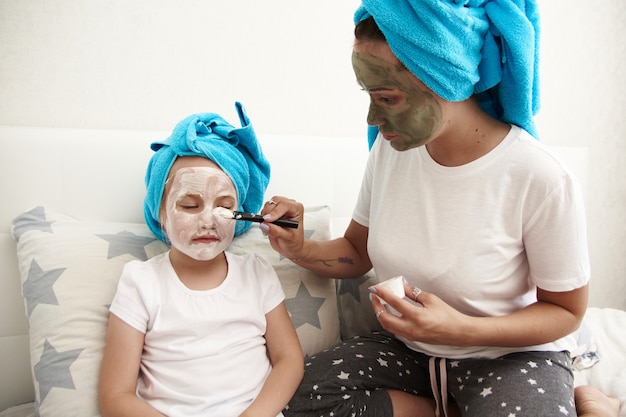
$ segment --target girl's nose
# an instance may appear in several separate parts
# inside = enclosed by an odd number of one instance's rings
[[[214,227],[215,224],[217,220],[216,218],[217,214],[213,212],[212,208],[206,208],[201,212],[200,217],[200,227],[205,230]]]

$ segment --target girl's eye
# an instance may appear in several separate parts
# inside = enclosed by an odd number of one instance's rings
[[[178,201],[177,203],[177,207],[181,210],[190,211],[196,211],[200,209],[201,205],[201,204],[198,197],[192,196],[186,196]]]
[[[221,207],[230,210],[235,210],[237,209],[236,205],[236,201],[233,197],[229,196],[224,196],[217,198],[214,202],[214,206],[217,207]]]
[[[195,212],[199,211],[199,207],[198,205],[182,204],[178,204],[178,209],[183,211],[190,212]]]

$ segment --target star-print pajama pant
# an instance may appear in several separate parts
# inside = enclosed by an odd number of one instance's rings
[[[433,358],[407,348],[405,344],[385,332],[377,332],[365,337],[357,337],[305,359],[305,372],[303,380],[294,396],[284,411],[285,417],[393,417],[391,401],[386,390],[397,390],[435,399],[442,405],[445,400],[456,402],[463,417],[535,417],[576,416],[573,394],[573,377],[569,352],[524,352],[511,354],[495,359],[467,359],[457,360]]]

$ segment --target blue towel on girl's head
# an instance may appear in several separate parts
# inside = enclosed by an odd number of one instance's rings
[[[187,117],[177,124],[169,138],[164,141],[151,143],[151,149],[155,151],[148,165],[145,180],[147,191],[144,204],[144,217],[151,231],[161,240],[168,241],[161,227],[159,214],[166,180],[172,165],[178,156],[200,156],[212,160],[232,179],[238,194],[238,211],[257,213],[261,208],[265,191],[270,179],[270,164],[264,156],[253,129],[242,105],[235,103],[242,128],[236,128],[232,126],[218,114],[212,113],[195,114]],[[237,222],[235,229],[236,236],[250,228],[250,222]]]
[[[533,118],[539,108],[539,17],[536,2],[532,0],[362,0],[362,4],[355,13],[354,19],[355,23],[372,16],[385,36],[392,51],[409,70],[439,96],[449,101],[462,101],[476,94],[483,109],[500,120],[520,126],[537,138],[537,133]],[[376,128],[370,128],[369,139],[371,148]]]

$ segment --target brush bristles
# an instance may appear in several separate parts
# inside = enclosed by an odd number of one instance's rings
[[[213,210],[213,214],[227,219],[233,219],[234,215],[233,211],[230,210],[223,207],[218,207]]]

